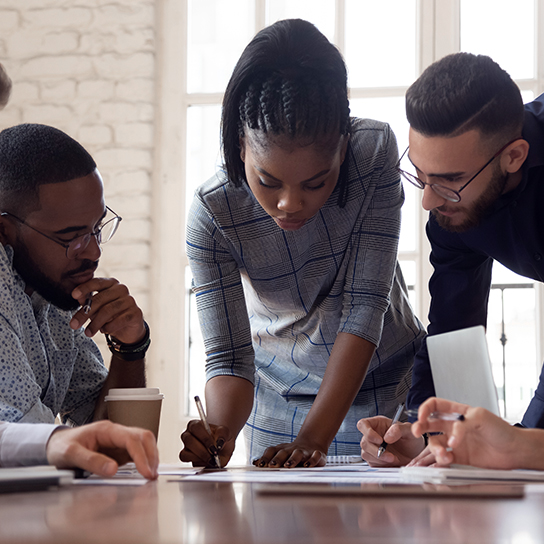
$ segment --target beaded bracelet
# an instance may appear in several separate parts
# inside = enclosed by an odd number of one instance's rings
[[[122,343],[115,339],[108,334],[105,335],[108,347],[110,351],[124,361],[133,361],[143,359],[151,342],[150,335],[150,330],[148,324],[144,320],[145,333],[144,337],[139,342],[131,344]]]

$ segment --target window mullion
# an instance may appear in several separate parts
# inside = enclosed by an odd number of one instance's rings
[[[434,55],[433,62],[449,54],[458,52],[460,49],[460,0],[434,0],[435,27],[434,38]]]
[[[536,65],[535,70],[536,81],[535,98],[544,92],[544,54],[541,53],[544,51],[544,0],[537,0],[535,3],[535,11],[536,9],[535,18],[535,61]]]
[[[266,0],[255,0],[254,6],[255,16],[255,34],[266,26]]]
[[[334,42],[342,54],[343,56],[345,53],[345,0],[335,0],[335,29]]]
[[[417,70],[418,76],[428,66],[434,61],[435,57],[435,0],[419,0],[417,4],[417,61],[418,63]]]

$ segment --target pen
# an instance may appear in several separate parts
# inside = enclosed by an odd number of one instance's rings
[[[428,419],[448,421],[465,421],[465,415],[455,412],[444,412],[437,411],[429,413]],[[408,409],[404,412],[410,417],[418,417],[418,409]]]
[[[89,295],[86,299],[83,308],[84,313],[87,314],[90,312],[91,308],[92,299],[92,295],[90,293]]]
[[[402,413],[404,409],[404,404],[402,403],[398,405],[397,410],[393,418],[391,425],[392,425],[396,424],[399,420]],[[388,445],[386,441],[384,440],[378,449],[377,457],[380,458],[381,455],[385,452],[387,445]]]
[[[194,398],[200,418],[206,430],[213,440],[213,435],[205,414],[201,401],[198,395],[194,397]],[[217,467],[221,468],[220,460],[216,450],[215,449],[214,457]],[[214,439],[214,449],[215,447],[215,441]]]

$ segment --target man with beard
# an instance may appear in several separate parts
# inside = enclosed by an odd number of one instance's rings
[[[427,68],[406,93],[406,112],[410,125],[409,146],[399,164],[400,175],[423,190],[422,206],[431,212],[426,229],[432,248],[430,259],[434,269],[429,285],[431,300],[428,331],[430,335],[486,324],[493,261],[497,260],[512,271],[540,282],[544,281],[544,216],[539,208],[544,200],[544,94],[524,107],[519,90],[508,74],[488,57],[459,53],[445,57]],[[370,418],[357,423],[364,436],[361,442],[364,458],[375,464],[405,464],[423,449],[423,438],[414,439],[407,424],[394,425],[389,433],[390,421],[385,418]],[[408,408],[416,408],[426,399],[434,395],[434,387],[425,343],[415,359],[411,388],[407,400]],[[521,422],[525,427],[544,427],[544,375]],[[384,438],[391,445],[378,461],[377,450]]]
[[[121,218],[105,205],[102,179],[91,156],[80,144],[58,129],[44,125],[24,124],[6,129],[0,133],[0,302],[0,342],[2,346],[0,361],[0,420],[11,422],[53,423],[58,413],[63,422],[78,425],[107,417],[103,398],[111,387],[145,387],[145,353],[149,343],[149,331],[141,311],[125,286],[114,279],[93,277],[101,255],[101,245],[114,235]],[[105,333],[112,355],[109,373],[92,338],[98,332]]]
[[[51,423],[20,423],[20,421],[35,421],[36,413],[41,411],[45,419],[50,420],[52,415],[44,407],[37,410],[32,407],[15,423],[0,421],[0,467],[50,464],[60,468],[70,468],[77,467],[104,476],[112,476],[117,470],[119,464],[132,460],[141,474],[150,479],[156,479],[159,459],[155,438],[152,432],[142,429],[125,427],[108,421],[99,421],[73,429]],[[33,310],[29,311],[26,295],[19,309],[14,303],[15,297],[22,296],[17,288],[10,294],[8,286],[17,273],[8,267],[0,266],[0,273],[8,280],[3,289],[0,306],[0,332],[3,342],[3,352],[8,353],[5,341],[14,340],[13,347],[20,357],[17,363],[22,371],[21,376],[14,373],[9,365],[13,363],[4,354],[0,376],[0,391],[3,395],[9,387],[6,382],[16,383],[23,390],[23,384],[30,385],[30,389],[36,389],[32,377],[35,362],[44,363],[32,356],[32,352],[40,350],[48,356],[47,348],[52,344],[38,341],[34,345],[33,340],[23,348],[21,344],[26,336],[25,327],[30,330],[41,329],[47,321],[46,305],[41,303],[37,294],[33,297],[31,283],[26,284],[32,307],[42,306],[44,310],[34,324],[32,320]],[[40,285],[49,286],[53,283],[44,273],[40,273],[39,264],[30,258],[29,251],[23,240],[19,239],[17,243],[23,252],[19,262],[25,261],[42,276]],[[7,104],[11,90],[11,80],[0,62],[0,110]],[[142,367],[129,378],[137,384],[142,383]],[[6,332],[16,323],[21,337]],[[4,250],[0,247],[0,261],[5,264],[8,249]],[[98,382],[103,381],[105,370],[98,365]],[[7,397],[23,409],[23,403],[13,398]],[[80,305],[68,299],[67,306]],[[51,297],[56,299],[55,289],[50,290]],[[57,371],[53,370],[49,379],[56,377]],[[94,265],[80,267],[94,270]],[[45,329],[43,338],[51,337]],[[36,291],[40,292],[37,284],[32,284]],[[91,359],[97,356],[93,348]],[[76,322],[71,322],[70,327],[76,327]],[[42,402],[41,398],[34,403],[38,405]],[[112,365],[119,367],[119,360]],[[66,319],[70,319],[70,314],[66,312]],[[63,326],[68,333],[68,324]],[[78,346],[85,347],[79,340]],[[2,408],[8,407],[2,401]],[[18,282],[22,290],[24,284]],[[31,353],[25,361],[26,353]],[[61,293],[61,299],[67,298]],[[102,410],[95,410],[98,415]]]

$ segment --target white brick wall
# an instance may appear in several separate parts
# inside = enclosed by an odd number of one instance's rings
[[[10,105],[0,114],[0,128],[23,122],[46,123],[60,128],[82,143],[94,157],[104,179],[107,203],[124,218],[116,237],[105,247],[99,273],[114,276],[128,285],[144,311],[149,314],[151,221],[150,210],[155,107],[154,84],[155,60],[154,29],[155,19],[154,2],[149,0],[3,0],[0,4],[0,61],[4,63],[14,84]]]
[[[183,225],[181,207],[185,192],[180,184],[184,171],[184,133],[180,129],[184,113],[180,99],[183,89],[178,62],[185,39],[182,34],[185,2],[178,0],[0,0],[0,60],[6,67],[14,83],[10,104],[0,114],[0,129],[23,122],[46,123],[60,128],[82,143],[94,156],[104,179],[107,204],[124,218],[116,237],[104,247],[99,274],[116,277],[127,285],[146,314],[152,329],[152,343],[148,358],[148,379],[150,386],[159,386],[165,395],[159,443],[162,462],[176,462],[180,448],[179,435],[184,426],[183,381],[184,326]],[[98,335],[97,340],[108,361],[109,357],[102,337]]]

